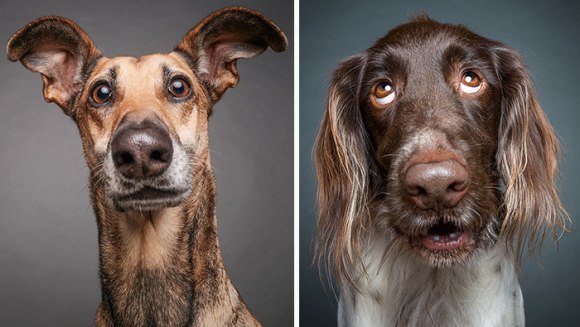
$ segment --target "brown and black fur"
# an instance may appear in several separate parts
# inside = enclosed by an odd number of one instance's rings
[[[435,326],[502,326],[523,324],[523,308],[515,271],[525,244],[532,251],[549,235],[557,239],[570,222],[557,193],[556,183],[559,148],[556,136],[538,102],[531,78],[520,55],[502,43],[477,35],[463,26],[439,23],[425,16],[420,16],[393,29],[366,50],[343,61],[333,73],[327,105],[314,149],[314,159],[317,173],[319,214],[315,247],[317,259],[337,282],[341,292],[339,326],[415,326],[428,321]],[[464,88],[464,77],[468,75],[479,81],[473,90]],[[392,96],[388,102],[382,88],[386,85]],[[446,236],[450,247],[438,247]],[[500,307],[514,302],[514,309]]]
[[[28,69],[42,74],[45,100],[56,104],[78,124],[86,161],[90,171],[90,195],[97,218],[99,243],[102,298],[96,317],[96,326],[254,326],[260,324],[250,312],[224,269],[217,237],[216,212],[216,187],[210,164],[207,124],[213,105],[229,87],[236,86],[238,79],[236,59],[254,57],[269,48],[283,52],[288,42],[279,28],[264,16],[244,8],[232,7],[215,12],[186,34],[172,53],[138,57],[105,58],[82,29],[66,18],[52,16],[39,18],[25,26],[10,39],[7,48],[8,59],[22,62]],[[168,168],[158,175],[149,174],[144,167],[137,182],[133,181],[135,171],[130,171],[131,178],[120,177],[117,159],[111,159],[111,143],[127,128],[137,129],[145,123],[162,130],[175,148],[169,168],[179,159],[180,168],[165,176]],[[176,78],[186,82],[190,90],[186,96],[176,97],[168,92],[168,87]],[[104,82],[114,93],[105,103],[95,103],[94,92]]]

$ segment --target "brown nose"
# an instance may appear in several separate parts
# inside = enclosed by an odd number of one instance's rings
[[[142,179],[157,176],[163,173],[169,166],[171,162],[173,153],[172,141],[166,129],[150,119],[146,119],[138,123],[122,123],[116,133],[112,141],[111,148],[113,161],[118,171],[124,176],[131,179]]]
[[[422,209],[438,209],[444,207],[454,207],[462,198],[466,193],[469,182],[469,177],[465,168],[455,160],[447,160],[439,162],[420,163],[412,165],[406,172],[405,181],[406,190],[409,196],[416,205]]]

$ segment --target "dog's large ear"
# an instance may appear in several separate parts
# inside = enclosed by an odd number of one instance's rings
[[[515,244],[516,257],[521,260],[522,248],[527,243],[529,253],[542,243],[547,232],[557,238],[561,232],[566,230],[569,220],[560,200],[556,186],[556,178],[558,174],[559,144],[550,124],[543,112],[536,97],[535,89],[522,59],[516,51],[501,46],[494,49],[497,60],[496,67],[502,89],[502,107],[497,158],[499,172],[505,186],[504,203],[505,217],[501,227],[501,232],[510,247]]]
[[[194,59],[196,72],[208,88],[213,101],[217,101],[227,88],[236,86],[239,78],[236,65],[237,59],[254,57],[266,50],[268,46],[278,52],[285,50],[287,46],[287,40],[281,29],[267,18],[258,13],[242,7],[230,7],[212,13],[194,28],[188,32],[174,50],[184,52]]]
[[[9,60],[14,61],[20,60],[23,65],[29,69],[42,75],[44,85],[43,92],[46,101],[56,103],[68,116],[73,114],[72,101],[73,97],[82,90],[83,79],[82,75],[88,65],[101,55],[85,32],[73,22],[65,18],[52,16],[46,16],[33,21],[14,34],[7,44],[7,56]]]
[[[371,159],[369,140],[364,124],[358,101],[362,74],[365,64],[365,57],[362,55],[345,60],[334,73],[329,92],[326,109],[313,152],[318,184],[318,209],[319,213],[315,246],[315,252],[319,264],[324,264],[334,274],[341,285],[348,281],[352,282],[357,270],[357,263],[360,258],[360,243],[363,230],[369,220],[368,203],[370,188],[370,167]]]

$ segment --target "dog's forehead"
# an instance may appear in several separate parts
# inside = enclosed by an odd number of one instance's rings
[[[431,19],[425,16],[421,16],[412,20],[407,23],[399,25],[392,29],[375,43],[373,47],[390,46],[408,47],[413,44],[416,45],[427,44],[432,45],[441,42],[445,43],[446,40],[459,40],[466,43],[481,42],[487,39],[472,32],[463,25],[442,23]]]
[[[444,24],[423,16],[396,27],[391,30],[366,51],[369,57],[367,72],[386,69],[389,73],[402,72],[406,75],[407,81],[414,86],[419,81],[430,83],[437,80],[443,84],[443,73],[446,74],[463,65],[477,67],[482,63],[482,59],[490,60],[490,49],[499,43],[474,33],[462,25]],[[490,70],[489,66],[484,65],[483,70]],[[417,79],[417,81],[410,81],[410,79]]]
[[[195,75],[190,68],[177,53],[172,52],[167,54],[154,54],[137,57],[124,56],[109,58],[104,58],[99,61],[93,71],[91,79],[95,80],[107,77],[112,75],[117,79],[130,83],[134,82],[144,85],[148,82],[162,80],[166,72],[174,72],[192,77]]]

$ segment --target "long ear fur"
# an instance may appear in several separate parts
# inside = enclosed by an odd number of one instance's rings
[[[569,218],[560,201],[555,181],[558,173],[557,161],[559,157],[559,143],[538,102],[533,84],[522,59],[515,51],[500,46],[495,51],[498,64],[497,71],[502,87],[502,111],[499,132],[499,140],[497,158],[499,172],[506,189],[504,196],[504,210],[505,214],[501,229],[502,238],[507,242],[508,248],[513,249],[519,263],[524,245],[527,244],[529,254],[542,244],[547,232],[557,239],[562,231],[566,231]]]
[[[217,101],[227,89],[236,85],[239,78],[236,65],[237,59],[254,57],[266,50],[269,46],[277,52],[284,51],[287,46],[287,40],[280,28],[267,18],[258,13],[242,7],[232,7],[222,9],[211,14],[194,28],[188,32],[174,50],[187,54],[196,61],[196,72],[207,85],[213,100]]]
[[[315,255],[320,267],[323,263],[335,276],[340,285],[352,281],[356,270],[356,264],[360,259],[360,249],[361,235],[370,218],[368,213],[370,148],[368,139],[359,108],[358,97],[360,80],[365,63],[364,56],[359,56],[345,60],[334,73],[330,88],[326,110],[314,148],[314,159],[318,182],[318,206],[319,214],[315,247]]]

